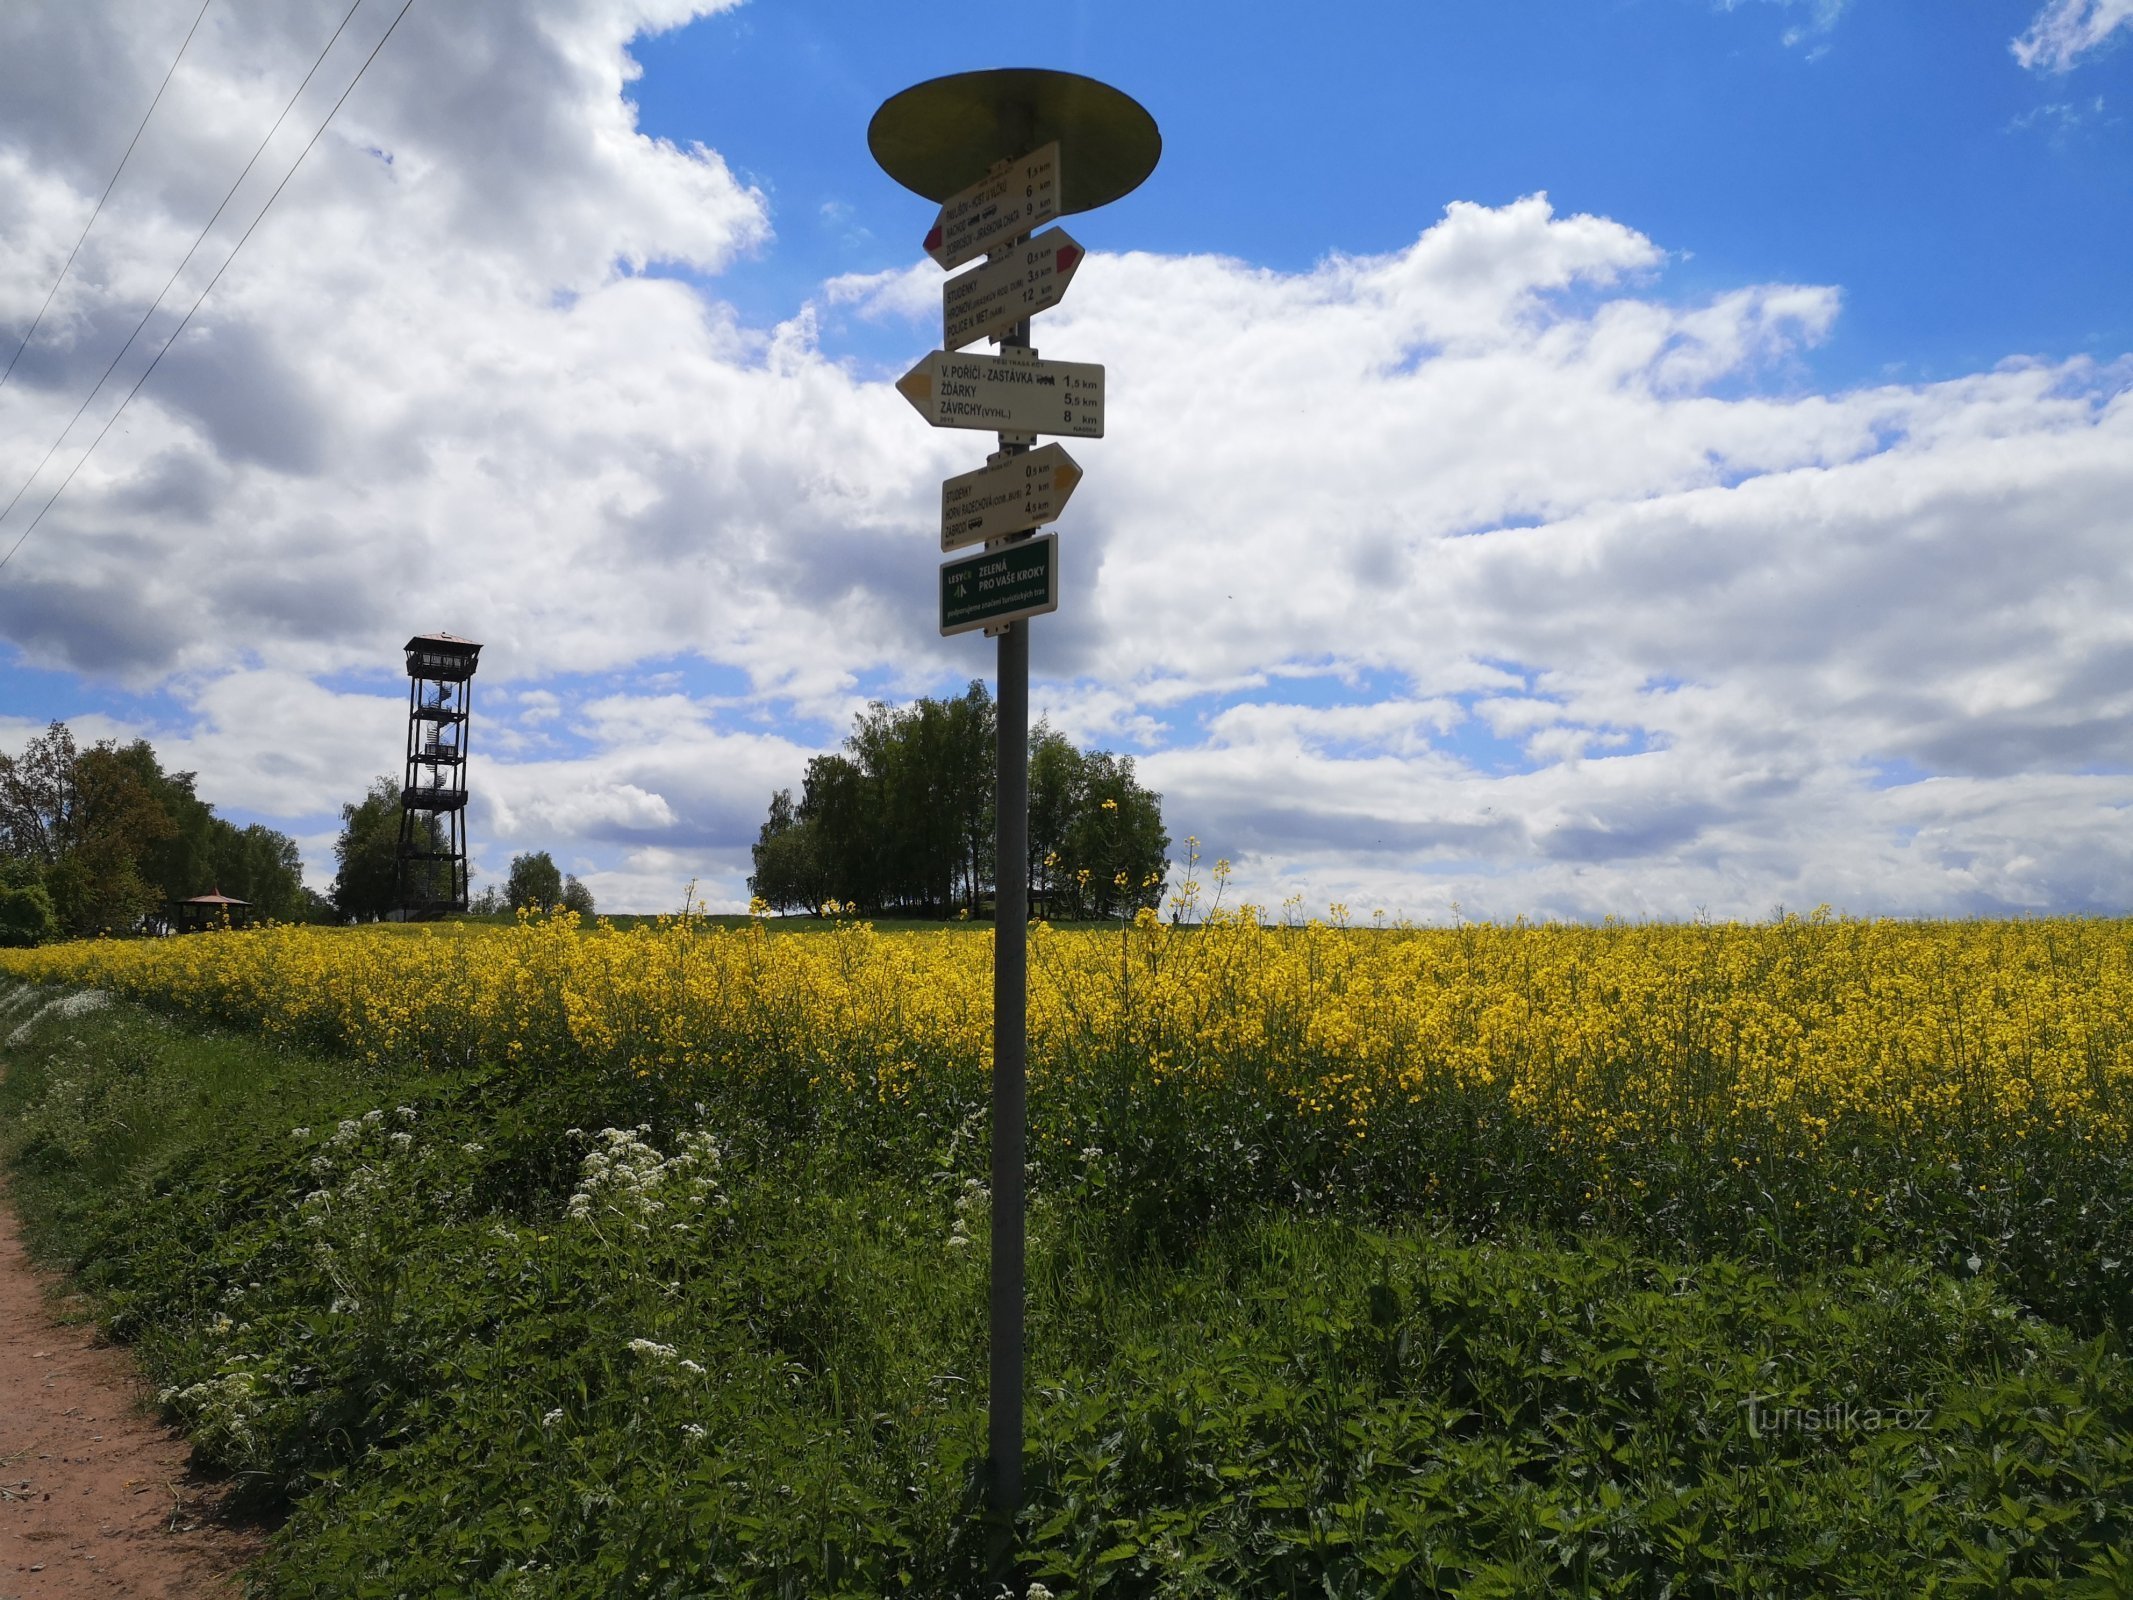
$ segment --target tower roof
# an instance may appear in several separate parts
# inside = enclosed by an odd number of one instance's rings
[[[412,637],[403,648],[409,650],[423,649],[440,653],[463,654],[478,654],[482,647],[477,643],[443,631],[428,634],[419,634]]]

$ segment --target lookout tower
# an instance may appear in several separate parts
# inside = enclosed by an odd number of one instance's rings
[[[466,910],[470,894],[464,820],[467,801],[466,767],[471,688],[481,645],[441,632],[412,637],[405,646],[407,672],[410,679],[409,725],[396,870],[397,900],[408,921]]]

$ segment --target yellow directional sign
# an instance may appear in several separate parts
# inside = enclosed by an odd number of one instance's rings
[[[1104,369],[1101,365],[933,351],[899,381],[896,387],[932,426],[995,430],[1005,433],[1044,433],[1084,437],[1103,436]]]
[[[951,350],[1010,332],[1020,321],[1059,304],[1086,252],[1062,229],[1055,228],[1023,243],[996,250],[988,262],[943,284],[943,346]]]
[[[1032,529],[1058,519],[1083,472],[1060,444],[1052,443],[1028,452],[1001,456],[985,467],[947,479],[942,484],[941,545],[943,552]]]

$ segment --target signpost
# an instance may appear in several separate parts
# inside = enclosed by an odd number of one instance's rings
[[[1057,520],[1083,474],[1060,444],[1048,444],[1025,453],[999,453],[987,467],[943,480],[941,506],[941,548],[943,552],[1021,532]]]
[[[934,426],[997,430],[1004,433],[1044,433],[1096,438],[1103,435],[1104,368],[1097,364],[1037,360],[1025,346],[1022,360],[1004,350],[1002,356],[934,351],[896,382],[897,389]]]
[[[944,269],[954,269],[1001,243],[1019,238],[1059,215],[1059,148],[1056,140],[989,174],[945,200],[924,243],[925,251]]]
[[[981,339],[996,339],[1011,331],[1016,324],[1059,303],[1086,252],[1062,229],[1053,229],[1029,241],[995,251],[990,262],[948,281],[943,288],[943,347],[954,351]]]
[[[993,1530],[993,1577],[1004,1581],[1014,1566],[1014,1520],[1021,1501],[1023,1454],[1027,989],[1028,619],[1058,607],[1057,534],[1033,534],[1062,510],[1081,472],[1058,445],[1030,450],[1039,432],[1100,438],[1103,431],[1103,368],[1089,364],[1039,361],[1028,345],[1028,316],[1058,303],[1081,260],[1081,247],[1059,229],[1034,242],[1027,234],[1053,218],[1099,207],[1135,189],[1156,166],[1162,142],[1152,116],[1123,92],[1080,75],[1039,69],[1006,69],[950,75],[914,85],[885,101],[868,126],[868,147],[889,176],[942,207],[923,247],[946,270],[991,251],[991,262],[945,286],[944,344],[899,381],[897,387],[933,426],[999,429],[999,450],[985,469],[951,478],[943,486],[942,549],[986,540],[987,550],[941,567],[941,630],[948,635],[982,627],[998,636],[989,1384],[987,1503]],[[1001,357],[950,353],[985,336],[998,338]]]

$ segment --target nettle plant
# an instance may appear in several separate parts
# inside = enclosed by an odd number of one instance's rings
[[[388,1429],[392,1398],[410,1389],[400,1369],[420,1365],[410,1342],[408,1307],[424,1271],[425,1247],[438,1227],[476,1215],[471,1173],[482,1147],[421,1138],[415,1108],[403,1105],[340,1121],[303,1163],[313,1186],[280,1218],[263,1218],[253,1261],[262,1278],[232,1281],[194,1329],[192,1364],[212,1368],[203,1378],[166,1387],[159,1396],[211,1457],[242,1473],[284,1477],[299,1471],[320,1437],[371,1438]],[[349,1415],[352,1397],[368,1395],[367,1415]],[[290,1137],[312,1142],[312,1128],[296,1127]]]

